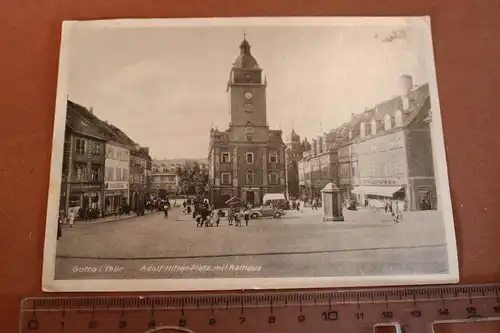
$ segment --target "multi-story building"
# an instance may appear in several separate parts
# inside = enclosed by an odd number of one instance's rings
[[[338,175],[338,164],[337,151],[332,147],[337,134],[335,130],[320,136],[312,140],[312,144],[308,144],[304,143],[304,150],[302,158],[298,161],[299,179],[299,195],[301,199],[321,198],[321,191],[328,183],[333,182],[337,183]]]
[[[265,193],[286,193],[285,171],[285,146],[283,142],[281,130],[270,130],[267,121],[266,95],[267,79],[262,77],[262,70],[251,53],[249,44],[245,38],[240,45],[240,54],[236,59],[230,71],[227,91],[229,99],[230,117],[229,129],[222,131],[211,129],[210,134],[209,157],[209,182],[211,201],[218,205],[223,205],[225,201],[234,196],[256,205],[261,203]]]
[[[131,150],[130,157],[130,174],[129,178],[130,194],[130,205],[134,211],[140,211],[144,208],[146,201],[150,199],[150,189],[148,189],[148,181],[146,176],[147,172],[148,163],[151,159],[144,149],[137,145]],[[149,182],[149,187],[151,187],[151,182]]]
[[[105,153],[105,144],[108,138],[99,131],[87,116],[90,112],[82,106],[68,100],[67,107],[65,138],[63,159],[62,166],[62,176],[60,209],[67,213],[71,210],[78,214],[82,215],[83,209],[93,209],[100,214],[103,209]]]
[[[341,187],[349,188],[359,203],[382,206],[384,200],[391,199],[400,200],[408,210],[437,209],[437,199],[430,128],[428,121],[431,108],[429,94],[429,88],[427,84],[416,87],[413,86],[412,78],[408,76],[401,76],[401,83],[402,91],[401,95],[380,104],[373,108],[353,117],[348,133],[348,139],[338,145]]]
[[[304,147],[300,140],[300,136],[292,129],[292,131],[285,142],[286,146],[285,152],[286,170],[287,197],[292,198],[299,198],[299,182],[298,161],[300,161],[304,152]]]
[[[208,160],[206,159],[184,158],[186,159],[155,159],[152,163],[152,196],[169,195],[174,195],[179,194],[179,187],[180,183],[177,171],[188,163],[196,163],[199,165],[204,177],[208,179]]]
[[[109,214],[116,213],[119,209],[119,208],[129,204],[129,176],[130,154],[130,147],[120,142],[110,140],[106,143],[105,152],[105,198],[104,213]]]

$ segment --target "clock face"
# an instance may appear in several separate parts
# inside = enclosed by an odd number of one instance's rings
[[[246,100],[247,99],[251,99],[253,95],[252,94],[251,92],[246,92],[245,95]]]

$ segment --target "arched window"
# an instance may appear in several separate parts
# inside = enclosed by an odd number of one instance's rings
[[[371,124],[371,133],[372,135],[376,134],[377,130],[377,123],[375,119],[372,119]]]
[[[386,114],[384,118],[384,129],[386,130],[390,130],[392,126],[392,120],[390,114]]]
[[[254,184],[254,174],[253,170],[247,170],[246,177],[246,183],[249,184]]]
[[[360,125],[360,136],[363,137],[366,135],[365,130],[365,124],[363,121]]]
[[[400,110],[397,110],[395,114],[395,126],[397,127],[402,126],[402,114]]]

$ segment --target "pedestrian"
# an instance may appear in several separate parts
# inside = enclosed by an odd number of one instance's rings
[[[246,211],[245,209],[244,216],[246,226],[248,226],[248,224],[250,217],[251,212],[250,209],[247,209]]]
[[[296,209],[298,213],[301,209],[301,205],[300,201],[297,201],[296,205]]]
[[[240,211],[236,211],[235,214],[235,224],[233,225],[238,226],[242,227],[241,226],[241,223],[242,215]]]
[[[59,240],[62,236],[62,226],[61,226],[63,222],[60,218],[58,218],[57,223],[57,240]]]
[[[68,220],[70,228],[72,228],[73,224],[74,224],[75,216],[74,211],[72,210],[70,210],[68,216]]]
[[[234,214],[234,210],[231,206],[228,211],[228,218],[229,226],[232,226],[233,224]]]
[[[164,213],[164,218],[168,218],[169,205],[166,202],[163,207]]]

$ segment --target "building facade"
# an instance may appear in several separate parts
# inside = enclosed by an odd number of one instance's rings
[[[177,176],[176,169],[177,167],[174,165],[163,163],[157,160],[153,160],[152,177],[152,196],[156,197],[170,195],[176,195],[179,188],[179,177]]]
[[[286,172],[287,198],[299,198],[299,175],[298,162],[302,159],[304,151],[304,147],[300,140],[300,136],[293,130],[292,131],[285,142],[286,146],[285,152]]]
[[[236,59],[231,69],[227,86],[227,91],[229,98],[230,121],[228,130],[222,131],[211,129],[210,134],[209,157],[209,184],[211,201],[218,205],[222,205],[232,197],[238,197],[255,205],[261,204],[265,193],[286,193],[285,164],[285,146],[283,142],[281,130],[270,130],[267,121],[266,95],[267,79],[262,77],[262,70],[251,53],[249,43],[244,39],[240,46],[240,54]]]
[[[130,164],[129,168],[130,172],[129,178],[130,196],[130,205],[132,210],[137,211],[141,211],[145,208],[146,201],[150,199],[150,193],[148,188],[147,169],[150,158],[146,151],[137,145],[130,151]],[[151,187],[151,181],[149,181],[149,187]]]
[[[321,200],[321,191],[328,183],[333,182],[338,183],[338,163],[337,152],[333,146],[335,136],[335,132],[330,132],[313,139],[311,144],[304,144],[304,150],[302,158],[298,161],[299,179],[299,195],[301,199],[306,200],[316,198]]]
[[[107,141],[105,148],[105,180],[104,193],[105,197],[104,214],[113,214],[118,212],[120,208],[129,204],[129,180],[130,158],[130,148],[123,144],[113,141]]]
[[[152,163],[152,195],[156,197],[160,195],[160,191],[164,195],[170,196],[179,194],[180,179],[177,174],[178,169],[182,168],[188,163],[197,163],[200,167],[204,178],[208,179],[209,165],[207,159],[183,158],[185,159],[154,159]]]
[[[104,183],[105,149],[106,138],[84,115],[89,112],[82,106],[68,100],[67,109],[64,150],[62,168],[62,176],[60,200],[60,210],[64,210],[67,214],[71,209],[78,216],[83,217],[84,210],[88,209],[92,209],[95,215],[100,215],[103,209],[104,197]]]
[[[360,204],[382,207],[387,200],[398,200],[406,210],[437,209],[437,196],[434,175],[434,165],[432,151],[432,143],[429,124],[427,120],[431,109],[428,84],[414,87],[411,78],[403,75],[402,80],[403,91],[402,95],[382,103],[373,108],[353,117],[349,134],[350,138],[338,147],[339,171],[340,184],[345,196],[350,190],[350,196]]]

